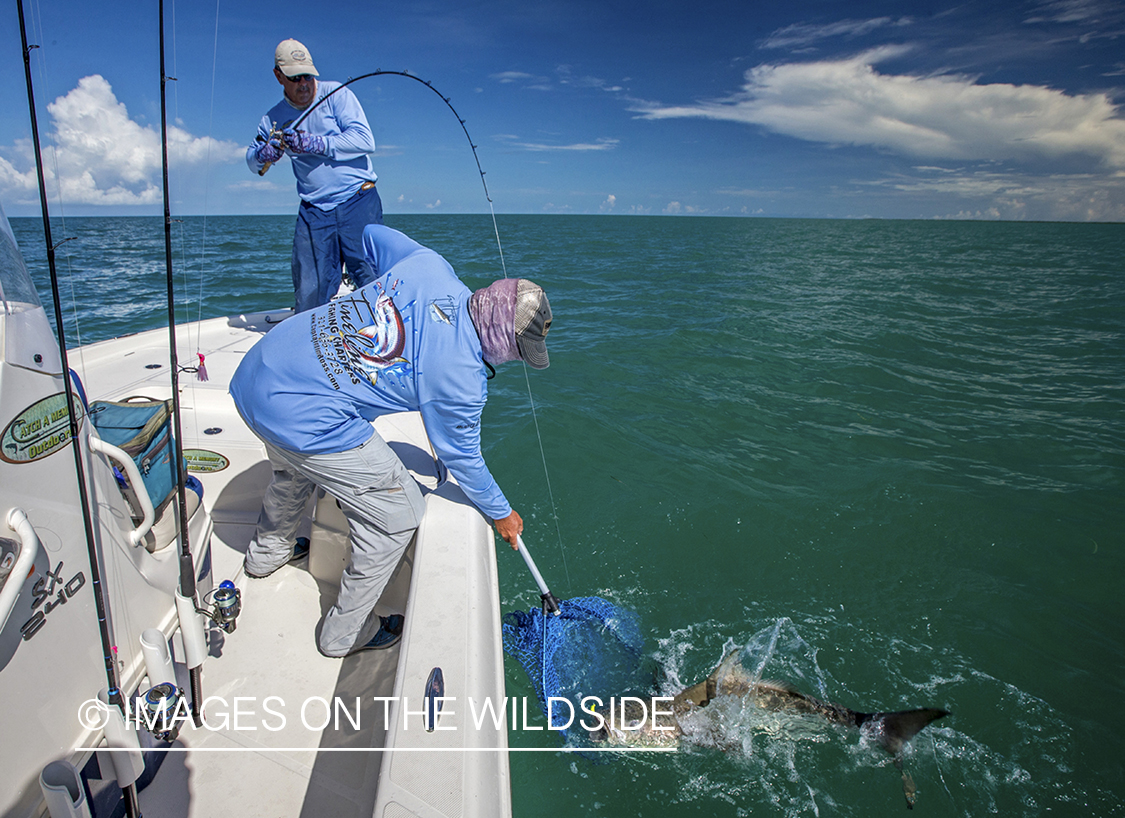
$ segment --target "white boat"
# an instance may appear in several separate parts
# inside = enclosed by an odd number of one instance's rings
[[[171,397],[169,334],[165,328],[71,349],[68,363],[81,387],[77,440],[70,440],[61,357],[54,334],[0,211],[0,677],[0,771],[0,817],[103,815],[121,804],[120,784],[135,786],[141,810],[148,818],[239,816],[505,816],[511,813],[497,571],[492,529],[435,461],[417,414],[381,417],[374,426],[402,458],[426,493],[426,516],[379,606],[386,611],[405,610],[404,638],[396,647],[330,660],[316,650],[314,626],[334,598],[347,551],[347,523],[330,495],[315,499],[308,520],[311,556],[264,579],[246,579],[241,566],[271,472],[263,447],[242,422],[228,393],[228,382],[245,352],[291,311],[213,318],[177,328],[180,362],[205,354],[208,381],[184,374],[179,380],[182,438],[190,473],[202,483],[202,502],[191,512],[189,538],[197,584],[195,605],[177,605],[180,559],[174,502],[146,533],[134,518],[145,509],[131,506],[114,475],[132,465],[130,456],[102,441],[86,410],[94,401]],[[131,701],[170,674],[189,698],[188,664],[202,662],[202,726],[187,718],[170,746],[131,722],[102,724],[118,709],[95,704],[109,686],[95,594],[100,591],[119,689]],[[214,589],[228,579],[240,590],[241,613],[231,633],[193,609],[213,610]],[[93,581],[73,446],[83,466],[100,583]],[[435,723],[427,726],[423,703],[433,668],[441,668],[446,699]]]

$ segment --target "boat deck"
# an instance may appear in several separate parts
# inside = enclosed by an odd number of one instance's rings
[[[211,452],[188,459],[228,465],[218,471],[191,471],[204,484],[204,503],[215,525],[211,545],[214,583],[231,578],[241,590],[243,611],[233,634],[209,627],[209,657],[202,669],[205,727],[185,726],[152,783],[140,791],[141,808],[148,818],[208,818],[222,814],[251,816],[510,815],[506,725],[474,727],[466,699],[493,699],[502,716],[504,694],[494,547],[491,530],[453,482],[441,482],[420,418],[415,413],[380,418],[375,427],[406,463],[427,494],[427,516],[376,610],[406,612],[405,636],[398,646],[339,659],[326,658],[315,649],[315,624],[334,601],[345,545],[346,523],[329,496],[311,506],[312,556],[261,580],[244,577],[241,566],[271,471],[262,446],[237,415],[226,387],[244,352],[289,311],[209,320],[177,329],[181,366],[194,365],[196,349],[204,353],[208,380],[182,371],[180,381],[184,449]],[[166,330],[94,344],[72,353],[70,365],[79,373],[90,401],[140,395],[163,400],[171,395]],[[421,713],[425,682],[433,667],[442,668],[449,698],[435,732],[424,731]],[[182,654],[175,656],[180,684],[188,690]]]

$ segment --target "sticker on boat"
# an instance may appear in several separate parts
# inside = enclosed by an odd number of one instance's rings
[[[71,441],[65,393],[61,392],[38,401],[19,413],[4,429],[0,439],[0,460],[14,464],[25,464],[44,458],[65,447]],[[81,410],[76,406],[76,412],[81,420]]]
[[[213,451],[202,449],[184,449],[183,454],[189,472],[200,473],[210,473],[222,471],[229,466],[229,460],[221,454]]]

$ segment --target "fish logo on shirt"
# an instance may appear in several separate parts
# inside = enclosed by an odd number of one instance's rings
[[[374,384],[379,372],[396,365],[409,363],[401,357],[405,346],[405,330],[403,320],[389,293],[381,291],[370,311],[372,322],[351,333],[341,333],[341,340],[348,353],[349,361],[353,368],[359,368]]]
[[[456,306],[456,301],[451,297],[445,297],[431,302],[429,306],[430,317],[434,322],[446,324],[450,326],[455,326]]]

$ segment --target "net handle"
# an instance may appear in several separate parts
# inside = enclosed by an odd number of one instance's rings
[[[517,546],[539,589],[545,613],[560,615],[559,602],[555,596],[551,593],[520,535],[517,535]]]

